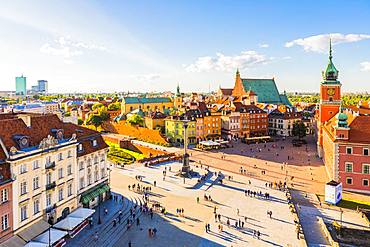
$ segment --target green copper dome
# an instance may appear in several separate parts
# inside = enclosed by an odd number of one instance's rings
[[[335,84],[339,83],[341,82],[337,81],[339,72],[336,68],[332,60],[332,48],[331,41],[330,39],[329,57],[328,65],[327,66],[325,72],[323,70],[323,78],[324,82],[322,83]]]
[[[341,112],[337,115],[337,119],[340,121],[347,121],[348,117],[345,113]]]

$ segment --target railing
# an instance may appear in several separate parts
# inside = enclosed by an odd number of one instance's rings
[[[47,208],[46,206],[45,213],[49,213],[54,209],[56,208],[56,204],[51,204],[53,205],[49,205]]]
[[[46,190],[50,190],[56,187],[56,182],[55,181],[48,184],[46,184]]]
[[[55,161],[51,161],[53,162],[47,162],[45,165],[45,169],[51,169],[55,168],[56,164]]]

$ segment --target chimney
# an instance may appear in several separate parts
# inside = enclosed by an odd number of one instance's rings
[[[27,127],[31,127],[31,115],[25,114],[20,114],[19,113],[18,118],[23,120],[23,121]]]

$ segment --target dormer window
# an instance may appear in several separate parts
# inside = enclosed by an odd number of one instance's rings
[[[15,135],[13,138],[18,145],[19,149],[21,149],[28,148],[29,146],[29,137],[24,135]]]
[[[57,140],[63,140],[64,138],[64,133],[63,129],[52,129],[52,132],[54,136]]]
[[[81,152],[83,151],[83,145],[80,143],[78,146],[78,151]]]
[[[93,147],[96,147],[97,145],[97,140],[94,139],[92,142]]]

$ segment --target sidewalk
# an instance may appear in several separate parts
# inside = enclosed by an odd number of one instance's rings
[[[70,247],[76,246],[76,247],[85,245],[92,240],[95,232],[99,232],[98,233],[99,238],[100,233],[108,226],[112,223],[113,219],[117,217],[119,210],[123,212],[125,208],[132,204],[129,200],[121,195],[115,194],[117,193],[111,193],[118,196],[118,200],[117,202],[112,199],[101,203],[100,208],[101,224],[98,224],[99,206],[94,208],[97,211],[93,215],[93,223],[92,227],[87,226],[79,233],[72,239],[67,239],[67,246],[72,246]],[[106,215],[104,212],[105,208],[109,211]]]

